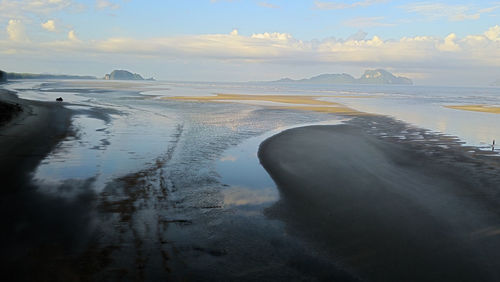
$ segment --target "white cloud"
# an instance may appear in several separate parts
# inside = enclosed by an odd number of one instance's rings
[[[500,27],[499,25],[495,25],[497,26],[492,27],[485,32],[484,34],[486,38],[492,41],[500,41]]]
[[[447,52],[459,51],[460,49],[460,47],[455,41],[457,37],[455,33],[451,33],[445,38],[443,43],[438,45],[437,48],[442,51],[449,51]]]
[[[404,68],[404,72],[422,72],[422,69],[450,69],[479,67],[483,68],[500,67],[500,26],[494,26],[481,34],[473,34],[459,38],[454,32],[443,38],[428,36],[404,37],[397,40],[385,40],[377,36],[365,39],[366,34],[362,32],[345,40],[332,38],[307,41],[298,40],[287,33],[256,33],[249,36],[239,34],[235,31],[225,34],[212,34],[150,38],[146,39],[122,38],[111,38],[104,40],[83,41],[78,38],[73,30],[68,33],[68,39],[64,41],[24,44],[20,43],[19,28],[20,22],[12,21],[11,42],[0,42],[0,53],[15,50],[19,53],[31,53],[40,56],[53,56],[53,54],[66,54],[73,57],[102,56],[109,58],[124,56],[128,58],[149,58],[155,61],[162,60],[172,60],[189,62],[209,60],[223,64],[230,62],[251,64],[255,62],[286,65],[301,63],[309,65],[378,66],[383,67]]]
[[[316,9],[325,10],[338,10],[351,8],[364,7],[380,3],[387,2],[387,0],[363,0],[361,1],[350,2],[338,1],[316,1],[315,0],[314,5]]]
[[[498,9],[500,9],[500,5],[497,1],[496,5],[484,8],[478,10],[479,13],[489,13],[493,12]]]
[[[70,30],[68,33],[68,40],[72,41],[73,42],[78,42],[80,41],[76,35],[75,31],[74,30]]]
[[[280,33],[276,32],[270,33],[267,32],[265,33],[252,34],[251,38],[257,39],[276,40],[282,40],[286,41],[287,40],[292,39],[292,37],[290,34],[284,33]]]
[[[48,15],[54,12],[63,10],[72,9],[81,9],[81,4],[75,3],[71,0],[2,0],[0,3],[0,18],[11,18],[24,19],[30,16],[35,15]]]
[[[116,3],[106,0],[96,0],[96,8],[101,10],[106,9],[116,10],[120,8],[120,5]]]
[[[29,40],[27,35],[26,34],[24,24],[19,20],[10,19],[8,23],[6,30],[10,40],[16,42],[28,42]]]
[[[41,24],[42,28],[43,28],[48,31],[50,31],[52,32],[56,30],[55,21],[53,20],[47,20],[46,22]],[[54,1],[61,1],[59,0],[51,0]]]
[[[477,9],[471,6],[465,5],[455,5],[433,2],[417,2],[405,6],[404,8],[409,12],[417,13],[424,17],[428,19],[433,20],[441,18],[446,18],[451,21],[475,20],[479,19],[481,15],[481,11],[486,11],[483,9]]]

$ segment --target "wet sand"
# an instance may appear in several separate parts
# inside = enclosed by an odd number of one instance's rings
[[[0,257],[2,276],[7,281],[76,281],[75,269],[83,269],[82,265],[75,264],[75,254],[89,242],[84,239],[87,234],[87,227],[89,223],[89,209],[94,197],[91,192],[84,192],[77,199],[68,200],[38,192],[38,187],[32,183],[32,173],[40,163],[70,132],[72,112],[63,107],[63,103],[30,101],[17,98],[15,93],[0,89],[0,101],[7,103],[18,104],[23,110],[6,124],[0,127],[0,171],[1,187],[0,214],[2,214],[2,231],[0,237],[0,247],[2,251]]]
[[[22,112],[19,113],[11,120],[0,128],[0,157],[2,161],[0,164],[0,176],[3,182],[8,184],[2,190],[3,193],[10,191],[14,192],[26,184],[28,177],[27,173],[31,172],[46,155],[67,135],[71,120],[71,111],[63,107],[63,103],[31,101],[20,99],[13,93],[6,90],[0,89],[0,101],[12,104],[17,104],[22,108]]]
[[[463,209],[457,208],[462,202],[455,198],[448,202],[447,193],[418,192],[419,196],[402,194],[427,203],[426,217],[412,210],[390,217],[381,211],[400,212],[392,206],[397,200],[384,204],[383,195],[370,197],[380,203],[381,215],[374,211],[375,219],[388,217],[394,225],[394,235],[388,231],[387,225],[366,224],[362,229],[350,230],[350,222],[377,221],[366,217],[371,210],[361,208],[333,222],[323,211],[331,211],[332,204],[350,210],[343,202],[320,195],[311,190],[294,198],[281,190],[282,200],[265,213],[272,219],[240,216],[234,208],[225,206],[222,191],[229,188],[217,178],[217,172],[210,167],[221,152],[247,138],[275,128],[269,121],[290,126],[326,116],[312,112],[281,111],[273,107],[249,107],[237,104],[231,112],[229,105],[188,103],[168,103],[162,111],[177,111],[183,114],[163,152],[148,165],[112,180],[97,194],[93,188],[95,177],[83,179],[68,179],[52,187],[55,193],[49,195],[38,191],[37,183],[31,183],[33,172],[48,152],[60,149],[57,144],[75,129],[70,125],[71,117],[80,114],[106,120],[110,109],[97,108],[92,112],[74,107],[70,110],[58,103],[26,101],[1,94],[2,99],[20,103],[25,111],[0,131],[2,176],[8,185],[3,188],[0,212],[5,216],[0,243],[2,272],[9,281],[128,281],[189,280],[193,281],[250,280],[314,280],[337,281],[356,280],[357,276],[391,278],[399,276],[410,259],[418,263],[423,255],[420,251],[376,247],[390,244],[403,245],[410,231],[424,230],[423,235],[439,239],[435,244],[424,245],[424,250],[456,245],[465,241],[458,225],[466,222],[464,229],[474,230],[469,237],[482,242],[477,253],[466,253],[473,246],[468,243],[461,247],[467,250],[456,253],[471,255],[472,264],[461,256],[459,263],[445,261],[452,255],[433,254],[434,262],[443,258],[442,266],[446,269],[459,266],[456,276],[436,272],[439,278],[457,277],[465,272],[465,278],[496,278],[495,251],[498,247],[494,241],[500,229],[496,224],[496,202],[492,201],[486,214],[478,213],[484,208],[474,208],[486,199],[495,199],[496,192],[485,194],[472,193],[468,190],[450,190],[463,192]],[[447,219],[457,214],[453,231],[461,235],[451,239],[439,235],[453,229],[440,230],[428,227],[427,219],[434,210],[447,214]],[[401,145],[377,145],[379,140],[363,134],[362,141],[397,156]],[[319,100],[301,104],[334,113],[344,106]],[[354,162],[350,172],[369,164],[381,171],[388,165],[381,158],[363,162]],[[349,139],[333,143],[340,148],[362,148],[361,153],[368,147]],[[390,120],[376,124],[383,131],[400,126],[397,122]],[[324,233],[325,224],[348,231],[342,234]],[[404,179],[413,179],[412,175],[421,172],[418,167],[409,165]],[[419,157],[420,164],[427,164],[418,147],[406,150]],[[479,183],[476,187],[489,188],[492,182],[480,178],[470,178]],[[433,183],[435,175],[442,175],[429,167],[430,174],[425,183]],[[485,271],[476,265],[489,262],[492,270]],[[73,198],[65,198],[59,195],[69,191],[76,193]],[[379,244],[372,246],[367,238],[377,238]],[[357,176],[366,174],[358,171],[350,181],[356,184]],[[472,166],[482,169],[485,162],[481,160]],[[384,269],[388,261],[397,265],[390,269]],[[407,227],[403,221],[411,221],[417,227]],[[434,270],[424,263],[415,267]],[[283,221],[292,234],[283,231]],[[59,89],[54,85],[54,91],[64,92],[69,89]],[[246,109],[245,115],[237,115],[240,109]],[[370,206],[360,199],[358,206]],[[483,260],[477,257],[479,251],[483,252]],[[95,89],[77,90],[95,93]],[[382,236],[391,240],[383,244]],[[478,275],[468,268],[482,271]],[[406,214],[416,218],[402,219]],[[379,266],[389,274],[382,275]],[[201,111],[212,106],[214,111]],[[365,232],[367,236],[352,236]],[[384,254],[372,255],[373,250]],[[432,162],[434,168],[443,166]],[[363,124],[372,117],[364,117]],[[493,240],[484,244],[484,238]]]
[[[461,151],[445,151],[451,155],[436,157],[444,152],[434,149],[418,150],[403,142],[391,142],[374,137],[357,125],[345,125],[335,126],[314,126],[291,129],[269,138],[260,145],[259,156],[262,164],[279,186],[281,200],[266,211],[268,216],[285,221],[289,231],[313,243],[319,250],[323,250],[341,265],[363,279],[377,281],[498,281],[500,277],[500,212],[498,196],[500,192],[500,179],[494,176],[499,171],[498,160],[486,165]]]

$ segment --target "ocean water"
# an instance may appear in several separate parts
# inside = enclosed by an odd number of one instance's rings
[[[457,137],[468,145],[482,147],[491,143],[495,139],[500,139],[500,127],[498,123],[498,115],[490,113],[483,113],[451,109],[444,107],[450,105],[471,105],[482,104],[494,106],[500,106],[500,87],[459,87],[379,85],[329,85],[289,84],[227,83],[223,84],[207,83],[199,83],[191,84],[177,83],[172,85],[172,91],[166,95],[183,95],[183,89],[194,87],[198,90],[205,85],[206,92],[211,94],[218,93],[245,94],[305,95],[334,96],[319,99],[340,103],[363,112],[390,116],[415,126]],[[186,91],[192,95],[198,95],[201,93]]]
[[[444,107],[450,105],[484,104],[500,106],[500,88],[490,87],[481,88],[410,86],[284,84],[248,83],[174,82],[118,82],[96,81],[38,81],[26,80],[8,84],[7,88],[18,92],[19,96],[26,99],[53,101],[58,97],[63,96],[69,107],[82,112],[74,117],[73,126],[77,135],[64,140],[59,149],[48,157],[37,170],[36,177],[48,182],[61,181],[65,179],[98,176],[98,186],[102,186],[113,178],[151,162],[166,149],[164,144],[169,142],[178,125],[186,123],[186,112],[190,113],[190,118],[206,115],[207,120],[225,118],[218,111],[227,111],[228,116],[242,116],[265,106],[267,102],[251,105],[233,103],[220,105],[162,100],[161,97],[184,96],[203,96],[221,93],[234,94],[317,95],[326,97],[319,99],[340,103],[359,111],[390,116],[418,127],[457,137],[467,145],[488,149],[493,140],[500,140],[500,127],[497,114],[455,110]],[[240,149],[229,146],[223,160],[218,163],[217,168],[228,182],[238,184],[233,173],[225,173],[232,170],[235,162],[230,155],[240,150],[251,151],[253,155],[248,158],[239,155],[240,167],[249,173],[237,179],[248,184],[258,178],[251,176],[251,171],[257,171],[256,167],[249,168],[241,160],[251,159],[256,165],[255,153],[261,138],[256,138],[270,130],[274,132],[286,124],[282,121],[270,128],[262,124],[270,122],[257,120],[248,124],[232,124],[234,131],[247,130],[254,139],[240,145]],[[297,120],[291,119],[289,126],[298,124],[339,119],[331,114],[297,113]],[[267,180],[262,186],[270,186],[273,181]],[[108,111],[105,117],[97,113]],[[197,119],[188,122],[199,123]],[[313,117],[308,122],[308,115]]]
[[[216,131],[229,126],[233,133],[228,139],[238,139],[215,153],[222,156],[217,162],[216,168],[225,183],[255,188],[262,187],[272,187],[273,183],[260,166],[256,157],[257,146],[262,140],[284,128],[327,121],[336,122],[340,119],[334,115],[305,112],[298,112],[285,121],[278,117],[268,120],[256,119],[251,121],[243,120],[259,109],[266,109],[266,101],[250,105],[244,101],[220,104],[206,104],[191,102],[176,102],[162,99],[162,97],[185,96],[204,96],[222,93],[233,94],[318,95],[323,100],[340,103],[363,112],[390,116],[409,124],[435,132],[458,137],[464,144],[489,149],[493,140],[500,140],[500,127],[497,114],[455,110],[444,107],[450,105],[484,104],[500,106],[500,88],[491,87],[479,88],[453,87],[353,85],[268,84],[264,83],[161,82],[58,81],[40,81],[27,80],[10,83],[7,88],[16,91],[21,98],[38,100],[53,101],[58,97],[63,97],[68,106],[78,112],[73,121],[74,136],[70,136],[60,144],[59,148],[44,160],[35,174],[35,178],[46,183],[64,182],[69,179],[79,179],[95,177],[95,185],[99,191],[110,180],[138,169],[152,162],[163,153],[179,126],[214,126]],[[235,171],[246,171],[240,175]],[[214,156],[201,156],[210,159]]]

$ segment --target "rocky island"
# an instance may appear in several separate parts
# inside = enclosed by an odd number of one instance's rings
[[[145,79],[139,74],[130,72],[126,70],[113,70],[110,74],[106,74],[104,77],[105,80],[154,80],[154,78]]]
[[[272,83],[298,83],[321,84],[393,84],[412,85],[413,83],[411,79],[404,77],[396,76],[389,72],[385,70],[381,69],[377,69],[373,70],[366,70],[360,78],[356,79],[352,75],[344,73],[340,74],[323,74],[309,78],[295,80],[288,78],[281,79],[276,81],[272,81]]]

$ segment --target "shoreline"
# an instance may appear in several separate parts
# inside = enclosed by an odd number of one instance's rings
[[[37,166],[57,145],[69,132],[71,121],[73,115],[72,111],[64,107],[62,103],[35,101],[21,99],[17,97],[16,93],[0,88],[0,101],[19,105],[23,110],[11,120],[0,127],[0,156],[3,160],[0,164],[0,176],[12,189],[6,190],[14,190],[16,185],[19,187],[28,185],[29,175]]]
[[[7,278],[13,281],[26,281],[46,278],[54,275],[50,270],[59,255],[74,251],[78,243],[71,233],[67,233],[62,226],[73,226],[74,230],[79,230],[81,226],[79,217],[71,218],[68,214],[82,208],[80,201],[68,202],[56,197],[50,197],[38,191],[36,185],[32,183],[32,174],[41,161],[70,133],[70,128],[73,112],[64,107],[62,103],[33,101],[18,98],[16,93],[0,88],[0,101],[19,105],[23,110],[7,123],[0,126],[0,178],[2,182],[0,213],[6,216],[2,226],[4,230],[0,236],[2,254],[0,258],[2,271]],[[59,263],[57,267],[64,267],[64,263]]]
[[[491,169],[486,164],[476,170],[469,167],[478,164],[468,161],[434,160],[431,154],[418,151],[406,144],[387,141],[374,137],[358,126],[351,124],[334,126],[311,126],[286,130],[264,141],[259,148],[259,159],[278,186],[281,200],[265,211],[268,217],[285,221],[289,232],[303,238],[333,257],[341,265],[363,278],[376,281],[441,280],[471,280],[494,281],[500,277],[500,256],[495,252],[500,246],[500,239],[493,235],[500,228],[497,223],[500,213],[495,200],[488,197],[495,195],[500,179],[490,179]],[[462,158],[458,151],[454,157]]]
[[[129,270],[127,277],[148,280],[154,277],[209,277],[222,279],[245,273],[250,266],[264,277],[329,277],[358,278],[363,272],[340,259],[342,254],[332,258],[322,250],[332,250],[326,235],[326,248],[314,248],[325,241],[321,232],[322,220],[328,224],[330,215],[318,214],[292,203],[288,195],[259,215],[259,219],[245,220],[240,214],[227,216],[226,211],[235,212],[233,207],[225,207],[221,192],[228,187],[207,169],[213,160],[207,159],[207,151],[219,153],[258,132],[255,128],[260,124],[303,115],[293,121],[307,121],[319,114],[277,110],[267,107],[262,110],[251,107],[250,115],[237,120],[239,127],[250,131],[239,134],[217,130],[223,126],[235,126],[233,121],[218,123],[200,133],[194,130],[201,123],[199,119],[174,121],[170,126],[176,126],[165,151],[147,166],[114,179],[100,192],[91,189],[96,178],[92,177],[79,181],[65,181],[59,185],[44,185],[54,193],[47,194],[38,191],[38,183],[29,184],[32,174],[22,167],[12,167],[23,177],[7,176],[19,182],[25,182],[24,189],[8,192],[2,201],[2,212],[12,216],[7,219],[7,232],[1,235],[6,246],[1,260],[10,273],[27,279],[65,280],[70,275],[86,278],[118,277],[116,270]],[[78,128],[78,116],[94,117],[105,121],[110,119],[111,109],[97,107],[64,109],[66,105],[79,105],[68,103],[25,101],[27,110],[11,124],[13,128],[26,128],[34,132],[49,133],[39,125],[50,126],[52,122],[64,128],[55,116],[60,110],[68,113],[76,128],[68,124],[66,131],[61,130],[60,140],[69,134],[84,133],[98,128]],[[389,118],[370,116],[349,117],[349,124],[365,125],[364,129],[380,127],[380,132],[394,132],[400,130],[401,123]],[[24,145],[17,145],[17,136],[12,135],[13,145],[21,153],[29,148],[29,144],[44,142],[41,138],[29,138],[19,129]],[[38,154],[11,154],[20,160],[34,163],[31,172],[45,155],[41,149]],[[206,111],[217,121],[231,113],[237,114],[240,106],[229,112],[224,105],[219,104],[213,111]],[[296,198],[313,206],[315,194],[308,190],[305,195],[297,194]],[[475,236],[489,236],[497,231],[492,224],[490,229],[479,230]],[[201,106],[196,106],[188,112],[198,118]],[[65,199],[62,193],[75,190],[76,197]],[[347,144],[362,152],[364,146],[356,146],[357,139]],[[56,139],[43,137],[58,150]],[[68,84],[63,87],[54,85],[56,92],[75,85]],[[207,230],[212,231],[210,239],[204,238]],[[194,142],[206,138],[207,145]],[[249,126],[243,127],[239,122],[252,122]],[[330,205],[321,198],[318,205]],[[420,151],[421,147],[411,147],[410,151]],[[301,234],[301,229],[313,232]],[[288,194],[278,189],[281,196]],[[145,224],[153,228],[142,229]],[[225,269],[215,266],[225,264]],[[446,143],[434,143],[435,147]],[[369,121],[378,121],[373,126]],[[157,216],[149,216],[151,211]],[[307,219],[311,214],[315,219]]]

